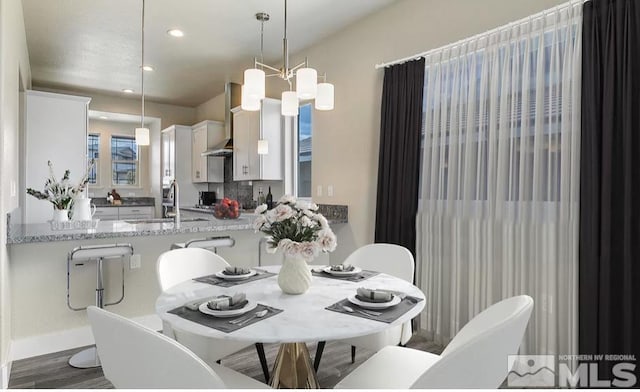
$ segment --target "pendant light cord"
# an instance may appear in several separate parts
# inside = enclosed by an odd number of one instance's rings
[[[142,59],[141,70],[141,85],[142,103],[141,124],[141,128],[144,128],[145,102],[144,83],[144,67],[145,65],[144,60],[145,48],[144,39],[145,17],[145,0],[142,0],[142,7],[141,40],[141,55]]]

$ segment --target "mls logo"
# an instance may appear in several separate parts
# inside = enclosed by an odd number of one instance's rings
[[[507,363],[514,364],[508,374],[507,383],[509,387],[555,387],[555,356],[551,355],[510,355]]]

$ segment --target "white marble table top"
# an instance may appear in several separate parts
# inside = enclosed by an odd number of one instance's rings
[[[424,294],[415,286],[401,279],[384,274],[380,274],[360,282],[352,282],[314,276],[310,290],[301,295],[288,295],[283,293],[277,284],[277,275],[275,276],[227,288],[197,282],[190,280],[174,286],[159,296],[156,302],[156,312],[162,320],[169,323],[174,328],[200,335],[220,339],[269,343],[285,343],[327,341],[361,336],[382,331],[392,326],[399,325],[417,316],[425,306],[425,301],[421,301],[409,311],[390,324],[327,310],[323,308],[354,294],[358,287],[379,288],[401,291],[415,297],[425,299]],[[238,292],[245,292],[248,298],[263,304],[282,309],[281,313],[230,333],[225,333],[184,319],[176,315],[167,312],[188,302],[198,299],[224,294],[232,294]],[[277,272],[281,266],[268,266],[259,268],[273,272]]]

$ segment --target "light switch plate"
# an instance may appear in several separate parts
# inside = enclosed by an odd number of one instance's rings
[[[323,186],[319,185],[317,187],[317,196],[322,196],[322,187]]]
[[[130,269],[137,269],[141,268],[141,255],[139,254],[135,254],[130,257]]]
[[[328,185],[327,188],[327,196],[329,197],[333,197],[334,193],[334,190],[333,185]]]
[[[17,193],[17,189],[15,180],[11,180],[11,197],[15,197]]]

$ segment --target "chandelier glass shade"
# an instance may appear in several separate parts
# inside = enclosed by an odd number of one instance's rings
[[[293,67],[289,66],[287,31],[287,0],[284,0],[284,27],[283,50],[283,64],[281,68],[272,67],[254,58],[254,67],[244,71],[244,81],[242,93],[242,102],[241,106],[243,110],[252,111],[260,110],[260,104],[256,105],[254,100],[261,100],[265,98],[265,86],[266,78],[276,76],[286,81],[289,85],[289,90],[282,93],[282,104],[281,115],[286,116],[298,116],[299,100],[316,100],[315,107],[319,110],[332,110],[334,106],[334,86],[326,81],[326,74],[323,78],[323,83],[318,83],[318,74],[316,70],[308,66],[308,59]],[[264,33],[264,23],[270,19],[268,14],[262,12],[255,15],[256,19],[261,22],[261,60],[262,58]],[[292,80],[295,76],[295,90],[294,92]],[[272,73],[267,74],[265,70]]]

